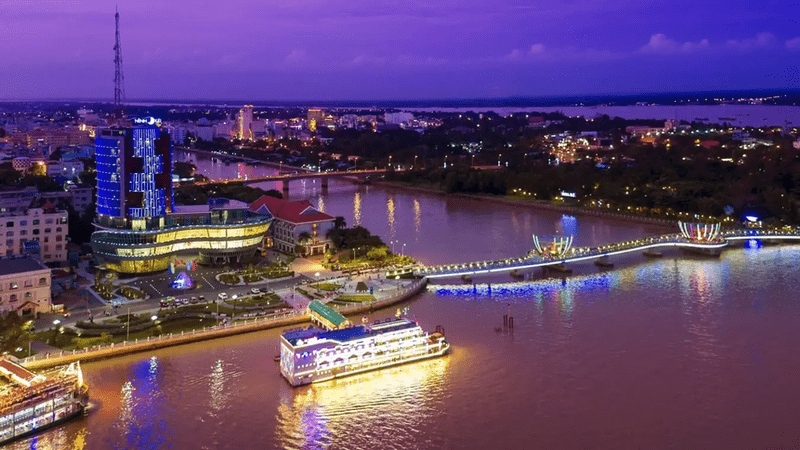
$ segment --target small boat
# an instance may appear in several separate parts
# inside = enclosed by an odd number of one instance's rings
[[[462,281],[466,283],[470,283],[472,282],[472,278],[468,275],[462,275],[461,277]]]
[[[643,255],[650,257],[661,257],[664,255],[660,252],[652,249],[648,249],[644,251],[643,250]]]
[[[521,274],[515,269],[510,272],[510,276],[513,278],[517,280],[521,280],[525,277]]]

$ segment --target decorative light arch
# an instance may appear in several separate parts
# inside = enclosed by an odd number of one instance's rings
[[[716,242],[721,241],[720,234],[720,223],[709,224],[691,223],[678,221],[680,231],[685,238],[693,242]]]
[[[543,246],[540,242],[538,237],[534,234],[532,235],[535,248],[540,255],[547,256],[553,256],[560,257],[568,254],[572,247],[573,241],[573,236],[563,237],[554,237],[551,243],[548,245]]]

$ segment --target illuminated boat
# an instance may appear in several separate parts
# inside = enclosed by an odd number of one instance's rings
[[[82,414],[88,401],[88,388],[84,383],[81,369],[78,362],[43,373],[35,374],[8,359],[1,359],[0,364],[0,373],[3,377],[4,384],[0,388],[0,445],[33,434]]]
[[[281,337],[281,354],[280,367],[281,373],[293,387],[332,379],[382,368],[440,356],[448,352],[450,345],[444,338],[443,331],[439,326],[434,334],[425,332],[416,321],[405,318],[390,318],[372,323],[327,331],[322,329],[312,328],[286,331]]]

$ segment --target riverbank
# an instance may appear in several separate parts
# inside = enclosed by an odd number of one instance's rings
[[[42,353],[21,360],[20,363],[30,370],[38,370],[68,364],[76,361],[87,362],[101,360],[136,353],[156,350],[162,348],[281,327],[293,326],[310,322],[309,314],[293,312],[278,317],[256,318],[238,323],[173,335],[162,336],[118,344],[111,344],[81,351],[62,351],[57,354]],[[344,315],[368,313],[389,307],[407,300],[419,294],[427,286],[427,279],[423,278],[397,291],[394,295],[384,299],[366,303],[334,308]]]
[[[372,185],[400,189],[412,192],[416,192],[453,198],[461,198],[473,200],[484,201],[512,206],[520,206],[571,214],[586,215],[621,220],[638,223],[661,226],[674,231],[677,227],[677,223],[673,220],[625,214],[614,213],[566,205],[557,205],[548,202],[503,196],[459,193],[446,193],[438,189],[411,186],[401,182],[379,181],[373,181]]]

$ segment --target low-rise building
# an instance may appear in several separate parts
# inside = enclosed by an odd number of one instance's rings
[[[0,258],[0,314],[5,314],[9,312],[14,312],[22,316],[34,316],[40,313],[46,313],[52,311],[51,296],[51,269],[44,265],[38,258],[29,255]]]
[[[66,261],[67,252],[66,248],[68,228],[68,215],[66,211],[55,210],[49,203],[42,208],[34,208],[0,213],[0,255],[18,255],[26,252],[26,243],[36,242],[41,252],[41,257],[44,262],[55,262]]]
[[[251,211],[261,214],[268,214],[273,216],[273,224],[269,231],[269,237],[272,242],[272,248],[283,253],[296,254],[300,243],[300,254],[307,256],[324,254],[331,246],[331,242],[327,236],[328,232],[334,228],[335,218],[314,208],[308,200],[298,201],[288,201],[265,195],[250,205]]]

